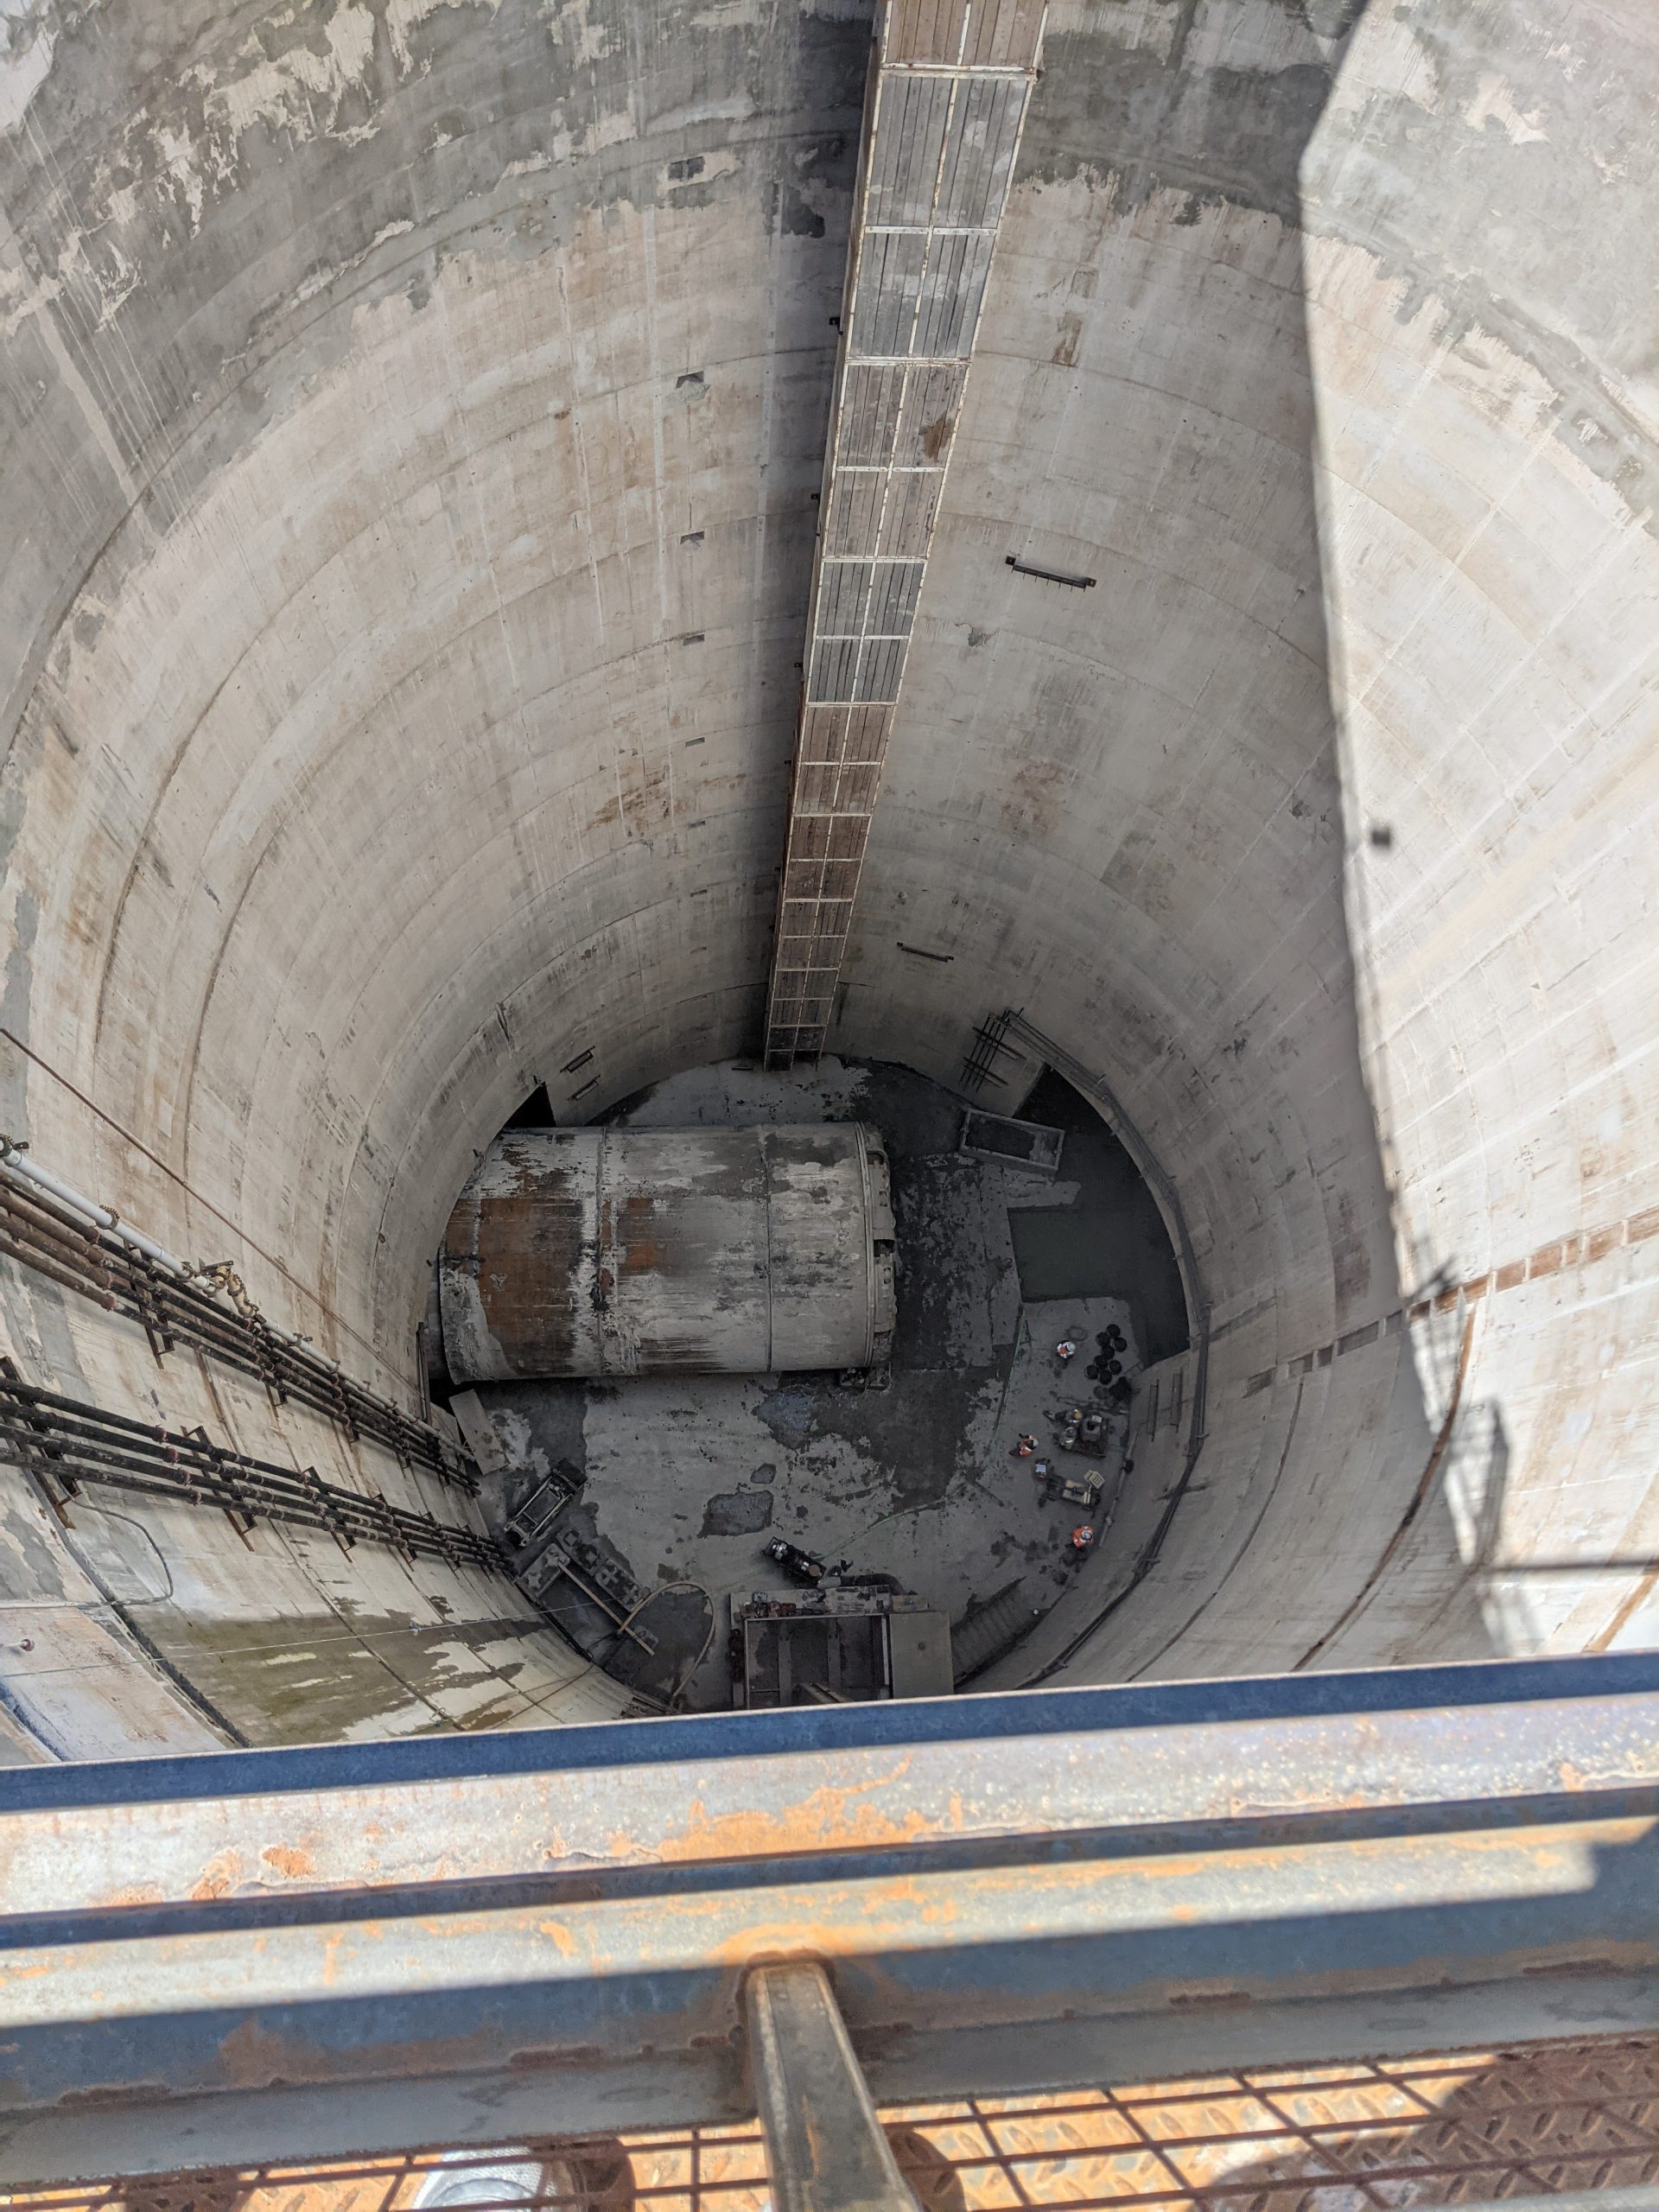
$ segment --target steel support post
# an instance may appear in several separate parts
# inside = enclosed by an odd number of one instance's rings
[[[747,1978],[746,2004],[754,2098],[765,2137],[774,2212],[916,2212],[915,2203],[894,2160],[823,1966],[810,1961],[760,1967]]]

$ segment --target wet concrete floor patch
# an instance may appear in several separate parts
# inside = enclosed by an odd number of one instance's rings
[[[762,1491],[716,1494],[706,1501],[700,1532],[701,1536],[733,1536],[757,1533],[771,1525],[775,1501],[770,1492]]]

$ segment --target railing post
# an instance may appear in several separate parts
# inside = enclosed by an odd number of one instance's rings
[[[766,2140],[774,2212],[918,2212],[875,2112],[824,1969],[816,1963],[800,1962],[757,1967],[745,1984],[749,2050],[758,2109]]]

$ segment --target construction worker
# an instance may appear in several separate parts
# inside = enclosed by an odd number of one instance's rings
[[[1034,1434],[1022,1433],[1019,1436],[1013,1455],[1022,1458],[1029,1458],[1035,1452],[1038,1440]]]
[[[1038,1459],[1034,1463],[1032,1471],[1033,1477],[1037,1481],[1046,1483],[1051,1472],[1051,1464],[1046,1459]]]
[[[1095,1539],[1095,1531],[1091,1524],[1081,1524],[1072,1531],[1070,1541],[1072,1549],[1081,1556],[1086,1554],[1092,1548]]]
[[[1078,1348],[1075,1341],[1067,1338],[1059,1341],[1055,1347],[1055,1357],[1064,1365],[1074,1357]]]

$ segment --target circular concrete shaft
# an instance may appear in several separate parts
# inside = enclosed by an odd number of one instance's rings
[[[1009,1005],[1111,1088],[1178,1189],[1204,1274],[1210,1345],[1160,1375],[1139,1545],[1098,1560],[1003,1679],[1227,1672],[1647,1642],[1656,1629],[1656,804],[1654,170],[1659,27],[1634,0],[1590,0],[1546,23],[1518,0],[1054,0],[866,861],[835,1046],[956,1080],[978,1023]],[[567,1120],[758,1040],[870,19],[855,0],[793,0],[760,15],[700,0],[327,0],[317,7],[32,0],[0,17],[0,740],[6,748],[0,1127],[179,1253],[232,1262],[263,1307],[411,1407],[425,1271],[475,1154],[538,1082]],[[9,1473],[0,1524],[7,1612],[0,1653],[17,1755],[532,1720],[603,1708],[605,1681],[524,1623],[512,1586],[228,1531],[173,1507],[57,1525]],[[360,1451],[4,1267],[5,1338],[27,1375],[363,1480]],[[1007,556],[1097,582],[1077,592],[1010,569]]]

